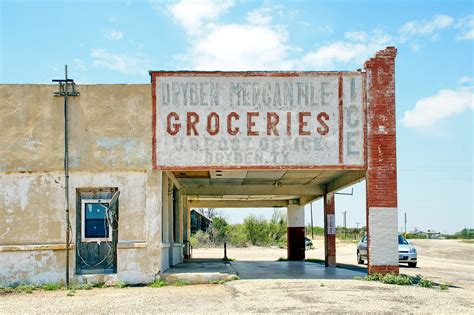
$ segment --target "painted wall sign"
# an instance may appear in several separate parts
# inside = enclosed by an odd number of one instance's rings
[[[364,166],[365,110],[365,73],[355,72],[335,72],[331,73],[311,72],[244,72],[240,73],[176,72],[152,72],[154,117],[153,121],[154,133],[154,167],[159,169],[214,168],[230,169],[235,168],[360,168]]]

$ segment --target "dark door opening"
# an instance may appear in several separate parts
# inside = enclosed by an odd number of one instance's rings
[[[117,253],[118,231],[118,205],[114,218],[111,218],[107,210],[109,203],[117,188],[98,188],[94,189],[76,189],[76,274],[109,274],[117,272]]]

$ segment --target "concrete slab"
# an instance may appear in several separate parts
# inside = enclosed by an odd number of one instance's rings
[[[366,276],[366,269],[355,266],[340,267],[334,268],[327,268],[323,265],[318,263],[298,261],[239,261],[225,262],[221,260],[213,259],[192,259],[171,268],[162,274],[162,279],[170,283],[180,280],[195,284],[209,283],[209,281],[225,281],[234,280],[237,275],[241,279],[347,279],[352,279],[356,276]]]
[[[215,281],[229,281],[238,279],[237,274],[229,262],[225,262],[221,259],[189,259],[184,262],[172,267],[160,275],[160,278],[170,284],[176,283],[178,281],[183,281],[192,284],[206,284]]]
[[[343,268],[327,268],[323,265],[316,263],[297,261],[235,261],[231,264],[237,272],[241,279],[352,279],[356,276],[364,276],[367,274],[362,270],[354,270]]]

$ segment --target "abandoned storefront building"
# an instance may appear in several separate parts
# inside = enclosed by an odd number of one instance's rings
[[[190,231],[192,234],[198,232],[196,231],[201,231],[206,232],[209,228],[212,222],[212,220],[204,214],[201,212],[194,209],[190,209]]]
[[[327,267],[334,267],[336,261],[334,192],[365,179],[367,184],[368,272],[398,272],[397,221],[397,185],[394,74],[395,48],[387,47],[365,63],[365,70],[337,72],[230,72],[150,71],[151,84],[76,85],[67,77],[58,84],[38,85],[24,84],[0,85],[0,286],[28,282],[55,282],[70,278],[76,282],[99,275],[131,283],[151,282],[171,266],[180,263],[189,252],[192,208],[286,207],[288,218],[288,260],[304,260],[304,206],[315,199],[324,198],[325,258]]]

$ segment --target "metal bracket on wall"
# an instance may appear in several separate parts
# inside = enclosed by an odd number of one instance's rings
[[[67,96],[79,96],[80,93],[76,90],[76,88],[75,83],[73,79],[69,79],[65,78],[67,79],[55,79],[51,81],[59,83],[59,90],[58,92],[54,92],[54,96],[66,96],[66,89],[68,90],[67,92]]]
[[[351,188],[351,192],[349,193],[342,193],[336,192],[333,194],[342,195],[348,195],[352,196],[353,194],[353,188]]]

